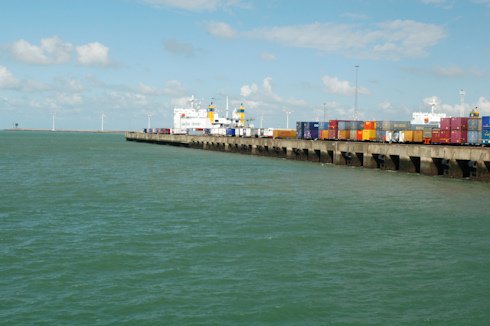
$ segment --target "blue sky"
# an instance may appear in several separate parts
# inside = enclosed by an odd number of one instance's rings
[[[101,114],[105,115],[105,130],[138,130],[147,126],[147,113],[152,113],[151,127],[171,127],[173,107],[185,105],[188,97],[194,94],[205,107],[213,99],[223,111],[227,95],[233,108],[244,102],[248,116],[258,126],[262,115],[264,127],[286,127],[286,111],[291,111],[290,122],[301,120],[323,120],[324,111],[328,119],[352,119],[354,115],[357,71],[357,110],[359,119],[394,120],[410,120],[412,111],[430,111],[429,101],[436,99],[438,111],[457,117],[461,108],[460,90],[465,89],[464,108],[467,112],[477,105],[483,115],[490,115],[490,0],[375,0],[312,1],[288,0],[79,0],[18,0],[0,2],[0,128],[10,128],[15,121],[24,128],[51,128],[51,114],[56,113],[56,128],[61,129],[101,129]]]

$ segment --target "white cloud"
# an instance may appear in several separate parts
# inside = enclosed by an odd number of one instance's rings
[[[142,2],[151,5],[155,7],[168,7],[191,11],[214,11],[220,8],[226,8],[239,5],[241,1],[237,0],[142,0]]]
[[[7,69],[6,67],[0,65],[0,89],[15,88],[19,87],[20,83]]]
[[[263,53],[261,53],[260,58],[265,61],[274,61],[276,60],[276,56],[274,54],[265,52]]]
[[[464,69],[456,65],[451,65],[453,66],[441,67],[436,67],[434,71],[437,76],[444,77],[481,77],[485,76],[485,73],[476,69]]]
[[[183,56],[190,57],[194,56],[195,52],[193,45],[188,43],[183,42],[176,40],[173,39],[165,41],[164,45],[164,49],[169,52],[174,54]]]
[[[187,92],[187,91],[183,86],[180,81],[176,80],[170,80],[166,82],[163,90],[163,94],[168,96],[177,97],[183,96],[188,93]]]
[[[226,39],[231,39],[235,37],[236,33],[234,29],[228,24],[223,22],[212,22],[207,24],[206,28],[208,32],[209,33],[214,36],[219,38]]]
[[[54,37],[41,39],[41,43],[39,46],[33,45],[22,39],[15,42],[9,47],[10,54],[16,59],[25,63],[45,65],[67,63],[70,59],[73,46],[69,43],[64,42],[58,36],[52,36]]]
[[[322,77],[322,81],[326,88],[328,92],[335,94],[340,95],[350,96],[355,95],[356,88],[349,83],[348,81],[342,80],[336,77],[326,75]],[[362,87],[358,87],[358,94],[370,95],[369,89]]]
[[[257,92],[258,90],[258,86],[254,83],[250,85],[243,85],[240,90],[240,95],[243,97],[248,97]]]
[[[306,25],[298,25],[262,28],[243,33],[248,37],[262,39],[291,47],[310,48],[326,52],[342,52],[354,56],[376,59],[386,58],[395,60],[404,57],[418,57],[426,55],[428,48],[435,45],[445,36],[443,27],[438,25],[422,23],[410,20],[396,20],[381,23],[371,26],[325,23],[314,23]]]
[[[109,48],[98,42],[93,42],[85,45],[77,46],[76,50],[78,55],[77,62],[83,65],[97,65],[106,66],[110,64],[109,55]]]

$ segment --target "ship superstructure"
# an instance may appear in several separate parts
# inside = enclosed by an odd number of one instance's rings
[[[436,103],[434,99],[430,104],[431,106],[431,112],[413,112],[412,117],[411,124],[414,125],[419,125],[432,126],[439,127],[441,118],[446,118],[446,114],[444,113],[436,113]]]
[[[226,113],[225,117],[220,117],[216,105],[212,101],[207,108],[202,108],[199,102],[197,103],[193,95],[188,102],[188,108],[174,108],[174,112],[173,123],[174,129],[187,130],[197,130],[223,128],[237,128],[245,126],[245,109],[242,103],[238,109],[233,110],[231,119],[228,116],[228,98],[226,101]]]

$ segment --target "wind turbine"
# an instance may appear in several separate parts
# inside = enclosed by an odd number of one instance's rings
[[[152,115],[149,111],[147,114],[148,124],[147,128],[150,129],[151,127],[151,119]]]
[[[52,127],[51,131],[55,131],[56,130],[55,127],[55,117],[56,113],[54,111],[52,114]]]
[[[104,131],[104,119],[106,116],[103,112],[101,115],[101,131]]]

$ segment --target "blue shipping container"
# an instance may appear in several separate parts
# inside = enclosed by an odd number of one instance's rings
[[[478,131],[468,131],[467,138],[467,139],[468,144],[471,144],[476,145],[481,144],[481,133]]]
[[[487,128],[482,130],[482,144],[490,144],[490,128]]]
[[[490,129],[490,116],[483,116],[482,119],[482,128],[485,129]]]
[[[226,136],[235,136],[235,129],[233,128],[227,128],[226,131]]]

